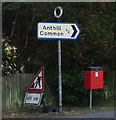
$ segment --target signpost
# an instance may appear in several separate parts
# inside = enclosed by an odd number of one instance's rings
[[[59,79],[59,112],[62,112],[62,82],[61,67],[61,40],[76,40],[80,33],[80,30],[77,24],[75,23],[61,23],[59,18],[61,17],[63,13],[63,9],[59,6],[55,8],[54,12],[54,16],[56,17],[58,22],[57,23],[55,22],[39,22],[37,25],[37,38],[40,39],[58,39],[58,63]]]
[[[76,40],[80,33],[80,30],[77,24],[75,23],[61,23],[59,18],[61,17],[63,13],[63,9],[59,6],[55,8],[54,12],[54,16],[57,18],[58,22],[39,22],[37,25],[37,38],[40,39],[58,39],[58,63],[59,79],[59,112],[62,112],[62,82],[61,65],[61,40]],[[44,68],[43,66],[39,72],[38,72],[36,76],[33,80],[31,84],[27,90],[29,92],[26,92],[24,102],[24,104],[35,104],[40,105],[43,93],[42,93],[44,89]],[[39,92],[40,93],[35,93],[35,92]]]

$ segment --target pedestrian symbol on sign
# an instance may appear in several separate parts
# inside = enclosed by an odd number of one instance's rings
[[[37,78],[33,83],[31,87],[32,88],[41,88],[42,84],[41,86],[42,83],[41,80],[42,82],[41,77],[42,76],[38,76]]]

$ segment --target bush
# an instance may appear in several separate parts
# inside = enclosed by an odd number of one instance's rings
[[[81,68],[80,70],[78,69],[73,72],[68,73],[70,72],[65,73],[67,72],[63,72],[62,78],[63,88],[63,100],[64,104],[77,105],[79,107],[84,106],[88,106],[89,102],[89,100],[90,90],[86,89],[84,89],[84,72]],[[97,89],[93,90],[93,96],[101,98],[105,97],[104,96],[104,92],[107,91],[108,88],[107,87],[104,82],[104,86],[103,89]]]
[[[63,71],[62,72],[62,85],[63,89],[62,87],[63,95],[62,93],[63,100],[63,104],[72,105],[77,105],[79,107],[84,106],[88,106],[89,102],[89,100],[90,90],[86,89],[84,89],[84,70],[82,69],[77,69],[77,70],[69,72]],[[47,69],[46,76],[46,80],[48,85],[51,89],[52,91],[50,92],[54,92],[55,98],[55,102],[59,103],[58,102],[58,95],[59,97],[58,88],[58,71],[54,69],[49,69],[48,71]],[[102,98],[104,97],[104,92],[108,90],[108,88],[105,84],[104,82],[104,86],[103,89],[97,89],[93,90],[93,97],[97,97]]]

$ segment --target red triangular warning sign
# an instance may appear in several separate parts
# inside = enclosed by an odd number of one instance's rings
[[[39,72],[38,72],[36,76],[33,80],[31,84],[28,88],[27,91],[43,91],[44,89],[44,67],[42,67]]]

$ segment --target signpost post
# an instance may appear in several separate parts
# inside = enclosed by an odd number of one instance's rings
[[[59,112],[62,112],[62,81],[61,66],[61,39],[63,40],[67,39],[65,40],[76,40],[80,32],[80,30],[77,24],[75,23],[61,23],[59,17],[60,19],[63,13],[63,9],[59,6],[55,8],[54,11],[54,15],[57,19],[57,23],[55,22],[39,22],[37,25],[37,38],[40,39],[58,39],[58,63],[59,79]]]
[[[62,82],[61,69],[61,40],[58,40],[58,59],[59,73],[59,112],[62,112]],[[54,11],[54,15],[56,18],[60,18],[61,17],[63,13],[63,9],[59,6],[57,7],[56,7]],[[57,14],[57,11],[59,11],[59,14]],[[60,22],[60,21],[61,20],[57,21]]]
[[[61,113],[62,109],[62,82],[61,69],[61,40],[58,40],[58,59],[59,73],[59,110]]]

